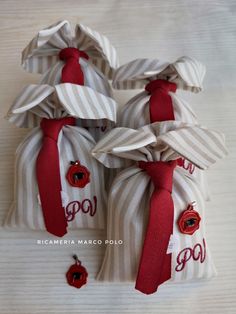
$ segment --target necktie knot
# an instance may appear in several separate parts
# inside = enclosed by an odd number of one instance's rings
[[[139,167],[144,170],[146,171],[146,172],[151,178],[154,185],[156,189],[162,189],[166,190],[171,193],[172,191],[173,172],[176,166],[176,161],[165,162],[161,161],[151,162],[146,162],[143,161],[139,162]]]
[[[175,92],[177,88],[176,84],[172,82],[168,82],[170,81],[159,79],[157,79],[150,82],[145,86],[145,90],[151,94],[157,90],[160,90],[165,93],[171,92]]]
[[[80,51],[79,49],[71,47],[67,47],[69,48],[65,48],[60,51],[59,56],[60,59],[66,62],[71,59],[76,59],[74,60],[78,61],[80,57],[87,59],[89,59],[88,55],[83,51]]]
[[[75,119],[72,117],[65,117],[67,118],[57,119],[49,119],[43,118],[40,125],[44,135],[44,137],[48,137],[52,139],[56,142],[57,142],[59,133],[64,125],[75,125]]]

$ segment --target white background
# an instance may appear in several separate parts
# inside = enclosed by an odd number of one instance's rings
[[[178,57],[184,55],[193,56],[207,65],[207,75],[204,83],[205,91],[196,96],[184,93],[184,97],[191,103],[199,118],[200,123],[219,130],[226,134],[230,155],[211,169],[208,174],[212,197],[207,207],[208,242],[218,270],[218,278],[208,282],[174,285],[163,285],[156,295],[146,296],[134,290],[132,284],[100,284],[91,279],[85,288],[77,290],[66,284],[64,274],[72,262],[71,254],[76,252],[84,262],[91,276],[95,274],[101,261],[103,250],[102,246],[38,246],[35,240],[48,238],[45,233],[0,230],[0,314],[65,313],[196,313],[236,313],[235,237],[236,229],[235,187],[236,183],[235,176],[236,148],[235,144],[236,118],[236,1],[190,0],[167,1],[149,0],[119,1],[111,0],[91,1],[61,0],[57,1],[35,0],[8,1],[0,0],[0,112],[2,118],[15,97],[26,83],[37,83],[39,76],[25,73],[20,66],[21,51],[37,31],[61,19],[67,19],[73,24],[81,22],[108,36],[117,49],[121,63],[140,57],[157,58],[173,61]],[[1,119],[0,131],[0,217],[2,222],[13,196],[13,172],[14,152],[27,131],[18,129]],[[95,239],[104,237],[102,232],[75,231],[69,234],[68,239]],[[117,98],[122,104],[134,93],[126,92],[117,92]]]

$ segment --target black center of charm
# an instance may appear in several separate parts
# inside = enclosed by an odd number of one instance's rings
[[[73,178],[75,182],[79,180],[83,179],[84,175],[84,173],[82,172],[78,172],[73,174]]]
[[[191,218],[187,220],[186,223],[187,226],[193,226],[195,224],[196,220],[197,219]]]
[[[81,278],[81,273],[79,272],[74,272],[73,275],[73,279],[76,280],[82,279]]]

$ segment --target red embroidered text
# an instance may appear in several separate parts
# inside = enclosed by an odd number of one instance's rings
[[[67,222],[68,221],[72,221],[75,217],[75,215],[80,211],[83,213],[91,215],[89,216],[94,216],[96,212],[97,208],[97,198],[95,195],[92,202],[90,199],[85,199],[82,201],[73,201],[68,204],[65,209]]]
[[[185,267],[187,263],[190,259],[193,259],[194,261],[198,261],[202,264],[205,260],[206,256],[206,246],[205,239],[203,239],[203,245],[199,243],[195,244],[193,248],[186,248],[179,252],[179,253],[176,260],[177,264],[176,268],[174,269],[178,272],[182,271]]]
[[[179,158],[178,161],[178,165],[189,172],[191,174],[193,174],[195,169],[195,165],[194,165],[190,162],[184,158]]]

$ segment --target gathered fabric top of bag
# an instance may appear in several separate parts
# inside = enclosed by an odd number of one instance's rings
[[[157,122],[143,127],[137,130],[121,127],[115,128],[108,132],[96,145],[92,151],[93,156],[99,161],[109,168],[118,168],[127,166],[127,160],[134,161],[169,161],[178,159],[180,157],[184,157],[199,168],[205,170],[210,166],[227,154],[224,135],[220,132],[214,131],[198,125],[192,125],[177,121],[167,121],[163,122]]]
[[[51,67],[60,61],[59,54],[62,49],[67,48],[75,48],[86,53],[89,57],[89,61],[97,67],[107,78],[111,79],[114,71],[119,65],[118,59],[115,48],[111,44],[107,37],[104,36],[84,25],[80,24],[76,25],[74,34],[68,21],[64,20],[52,25],[38,32],[38,33],[30,42],[22,52],[22,66],[26,71],[36,73],[44,73]]]
[[[121,66],[115,71],[112,84],[115,89],[141,89],[148,83],[153,80],[160,79],[167,80],[171,82],[176,83],[177,88],[197,93],[203,89],[202,84],[205,74],[206,70],[204,65],[200,62],[195,59],[185,56],[178,58],[174,63],[157,60],[159,59],[137,59],[125,64]]]
[[[88,87],[69,83],[65,83],[57,85],[54,87],[47,85],[37,85],[33,84],[26,86],[18,96],[9,111],[6,117],[12,123],[19,127],[28,128],[39,126],[42,118],[53,119],[57,119],[70,116],[76,118],[78,122],[77,124],[84,127],[89,127],[114,126],[116,122],[117,103],[111,98],[99,93]]]

